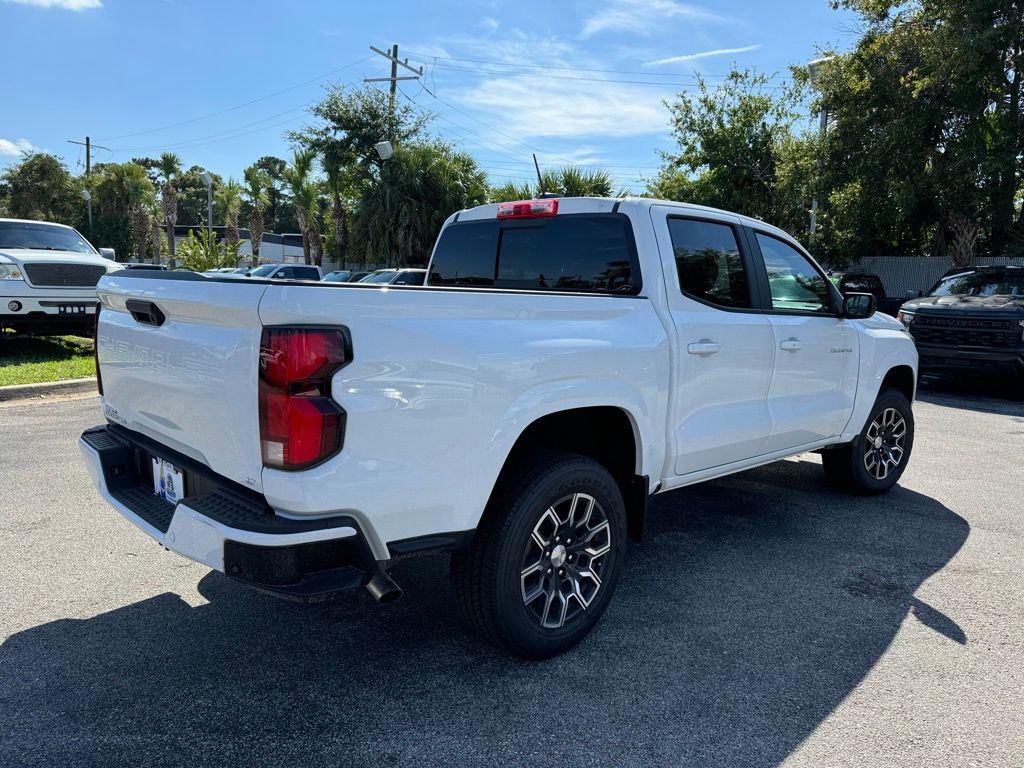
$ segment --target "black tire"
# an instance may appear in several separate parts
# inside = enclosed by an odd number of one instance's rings
[[[461,612],[486,640],[521,658],[537,660],[552,657],[574,647],[593,629],[611,600],[626,552],[626,513],[621,493],[613,477],[602,465],[583,455],[561,452],[543,452],[506,473],[496,489],[468,551],[453,554],[451,572]],[[552,523],[566,514],[566,498],[570,498],[567,524],[562,529]],[[526,596],[546,587],[550,589],[528,603]],[[572,576],[577,576],[574,593],[566,599],[561,594],[573,587]],[[582,520],[585,513],[587,523],[572,528],[573,517]],[[553,542],[560,541],[549,549],[540,547],[539,540]],[[539,566],[540,570],[524,576],[524,571]],[[591,574],[599,574],[599,584],[595,587]],[[586,550],[578,534],[585,531]],[[607,548],[599,557],[586,552],[600,552]]]
[[[886,492],[898,482],[909,461],[914,441],[914,420],[910,403],[902,393],[895,389],[885,388],[879,394],[860,434],[851,444],[825,450],[820,454],[827,481],[837,488],[862,495],[873,495]],[[893,412],[898,416],[894,424],[883,424]],[[898,454],[898,461],[893,467],[891,463]]]

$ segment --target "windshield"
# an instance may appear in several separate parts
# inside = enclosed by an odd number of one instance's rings
[[[376,272],[360,280],[359,282],[370,283],[386,283],[393,279],[397,273],[393,270],[389,271]]]
[[[26,222],[0,221],[0,248],[66,251],[96,255],[96,251],[78,232],[70,228],[42,223]]]
[[[1006,295],[1024,297],[1024,273],[988,272],[982,271],[955,275],[941,280],[931,293],[932,296],[944,296],[959,295],[985,297],[996,295]]]
[[[278,265],[272,264],[267,264],[254,269],[249,275],[253,277],[260,277],[267,276],[276,269]]]

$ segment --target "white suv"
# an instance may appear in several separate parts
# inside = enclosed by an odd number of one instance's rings
[[[68,226],[48,222],[10,219],[0,219],[0,329],[9,328],[17,332],[46,333],[91,330],[97,302],[96,285],[102,276],[122,268],[120,264],[102,256],[75,230]]]

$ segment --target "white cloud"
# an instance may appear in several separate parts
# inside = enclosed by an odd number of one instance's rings
[[[742,47],[717,49],[695,53],[676,56],[661,59],[644,63],[643,66],[650,67],[691,61],[711,57],[734,54],[749,52],[760,48],[761,44],[759,44]]]
[[[59,8],[67,10],[78,11],[89,9],[99,8],[103,5],[102,0],[1,0],[4,2],[8,2],[35,6],[43,8]]]
[[[484,17],[480,22],[478,26],[488,32],[495,32],[500,26],[499,22],[494,17]]]
[[[0,138],[0,155],[13,156],[18,156],[35,151],[36,148],[25,138],[21,138],[13,141],[11,140]]]
[[[503,133],[520,139],[532,137],[617,137],[656,133],[666,130],[667,116],[661,100],[672,97],[672,92],[652,88],[640,94],[636,88],[607,81],[587,81],[571,79],[547,80],[523,76],[507,76],[487,80],[457,95],[458,101],[485,113],[485,122],[500,125]],[[495,142],[506,141],[502,136],[495,136]]]
[[[647,35],[664,28],[665,22],[676,17],[707,21],[724,21],[724,18],[699,6],[681,3],[674,0],[614,0],[585,21],[581,34],[584,39],[606,31],[619,33],[626,32]]]

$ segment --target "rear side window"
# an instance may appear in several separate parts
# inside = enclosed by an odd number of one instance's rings
[[[319,280],[319,275],[315,267],[294,267],[291,277],[295,279],[315,280]]]
[[[748,275],[742,258],[734,228],[728,224],[680,218],[670,218],[668,222],[680,286],[682,292],[705,302],[728,308],[751,308],[751,304]]]
[[[572,214],[543,219],[516,221],[476,221],[452,225],[443,232],[434,255],[429,281],[430,285],[471,285],[510,289],[572,292],[637,294],[641,286],[632,231],[627,218],[617,214]]]

